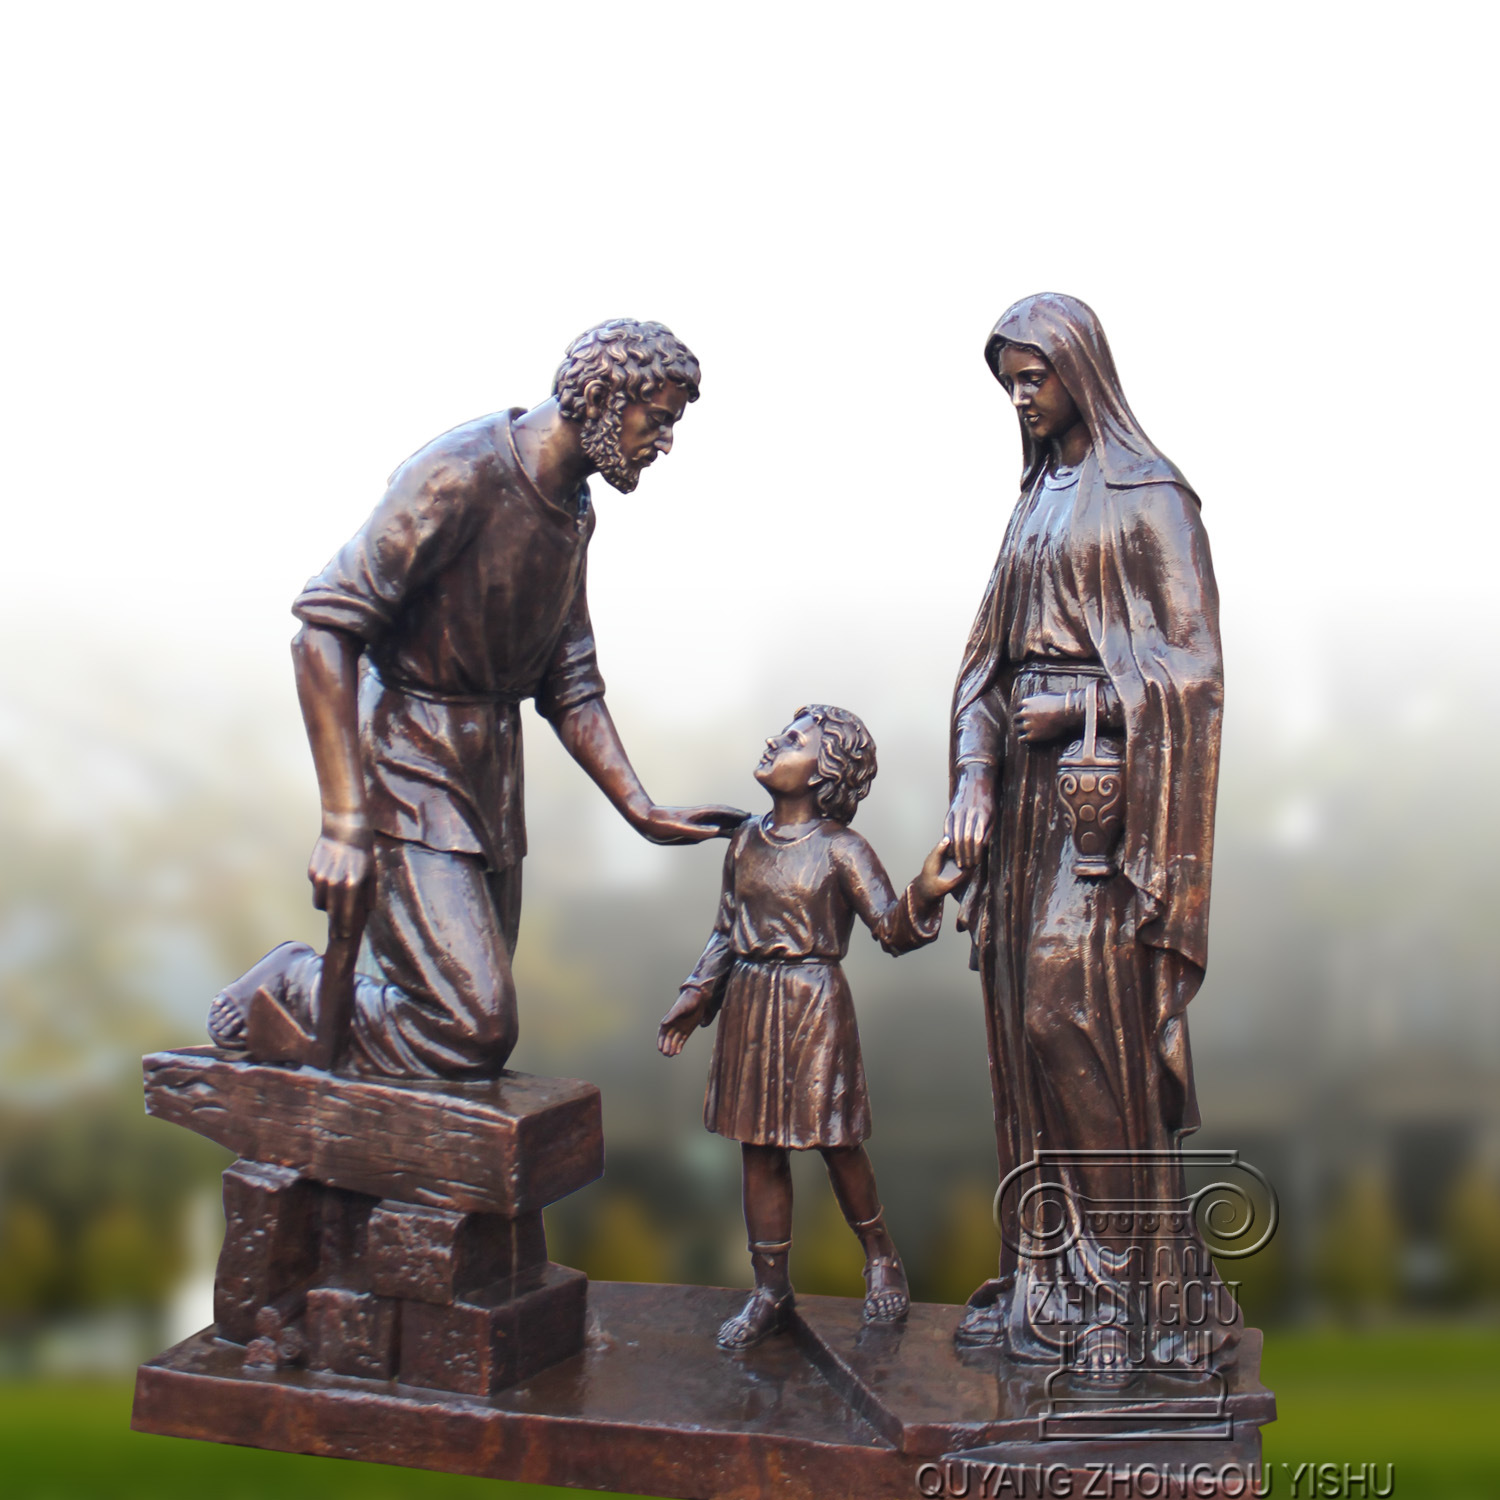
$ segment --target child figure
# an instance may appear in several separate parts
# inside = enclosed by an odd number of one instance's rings
[[[658,1032],[659,1050],[675,1057],[693,1030],[720,1017],[705,1099],[705,1127],[742,1143],[743,1199],[756,1287],[740,1313],[723,1324],[716,1340],[724,1349],[744,1349],[788,1326],[794,1298],[788,1272],[792,1216],[791,1150],[818,1149],[824,1157],[839,1205],[865,1250],[866,1320],[898,1322],[910,1307],[906,1274],[883,1219],[872,1166],[863,1144],[870,1131],[869,1103],[852,1000],[841,966],[856,913],[889,953],[899,954],[931,942],[940,930],[943,898],[963,878],[940,843],[929,855],[917,880],[898,898],[873,848],[848,826],[876,773],[875,744],[860,718],[841,708],[809,704],[767,746],[754,775],[774,800],[769,814],[748,820],[734,833],[725,859],[722,896],[713,935]]]

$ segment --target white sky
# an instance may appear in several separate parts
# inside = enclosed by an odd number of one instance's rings
[[[438,431],[490,409],[541,400],[567,339],[608,315],[662,318],[700,354],[706,378],[672,453],[629,498],[603,488],[590,585],[607,677],[625,701],[723,706],[748,682],[784,686],[788,705],[877,677],[914,713],[939,715],[1014,493],[1019,448],[1011,416],[980,358],[987,329],[1010,301],[1041,288],[1075,292],[1100,312],[1137,415],[1201,490],[1220,575],[1230,660],[1317,642],[1327,616],[1452,656],[1478,650],[1493,612],[1495,357],[1495,29],[1482,5],[500,5],[137,5],[12,5],[3,25],[3,414],[6,540],[0,565],[0,626],[28,652],[85,647],[144,652],[163,639],[283,678],[292,594],[363,519],[395,464]]]

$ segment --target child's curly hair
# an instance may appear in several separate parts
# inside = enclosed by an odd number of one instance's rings
[[[816,722],[822,731],[817,765],[818,781],[815,795],[819,812],[825,817],[846,824],[852,821],[858,804],[868,793],[877,771],[876,746],[863,720],[850,711],[830,705],[810,704],[799,708],[795,717],[807,716]]]

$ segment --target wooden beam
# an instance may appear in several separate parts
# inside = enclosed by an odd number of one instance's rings
[[[468,1082],[350,1078],[311,1068],[254,1063],[207,1046],[151,1054],[143,1060],[147,1114],[184,1126],[254,1161],[283,1165],[323,1184],[405,1202],[467,1212],[490,1212],[513,1216],[540,1209],[597,1179],[604,1169],[600,1090],[586,1082],[507,1072],[498,1079]]]

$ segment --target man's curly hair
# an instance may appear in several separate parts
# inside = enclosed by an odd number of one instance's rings
[[[863,721],[850,711],[830,705],[810,704],[799,708],[795,717],[807,716],[815,721],[822,731],[818,755],[817,774],[819,779],[815,794],[818,810],[825,817],[846,824],[852,821],[858,804],[868,793],[877,771],[876,745]]]
[[[588,330],[571,341],[556,374],[553,388],[562,416],[579,421],[585,416],[585,392],[591,381],[600,380],[627,402],[643,401],[669,381],[685,386],[690,402],[699,399],[700,365],[692,352],[661,323],[616,318]]]

